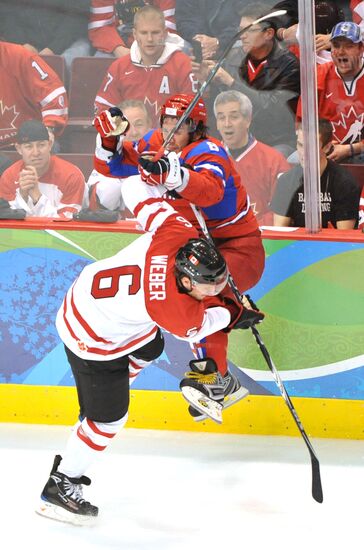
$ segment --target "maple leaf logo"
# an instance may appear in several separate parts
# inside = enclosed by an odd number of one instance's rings
[[[14,104],[10,107],[4,106],[2,100],[0,100],[0,124],[1,130],[16,130],[15,122],[17,118],[20,113],[16,111]]]
[[[337,121],[331,121],[333,129],[333,133],[335,138],[342,143],[344,143],[347,141],[353,142],[360,139],[363,127],[363,121],[364,113],[358,114],[354,106],[351,106],[348,112],[346,113],[342,111]],[[343,130],[347,130],[348,131],[344,134]]]
[[[158,115],[160,108],[157,101],[151,102],[151,100],[147,97],[144,98],[144,103],[147,107],[150,112],[151,112],[156,116]]]

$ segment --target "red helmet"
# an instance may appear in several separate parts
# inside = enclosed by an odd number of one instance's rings
[[[162,125],[164,117],[169,116],[180,118],[193,100],[195,96],[191,94],[177,94],[169,98],[161,108],[160,124]],[[207,111],[203,100],[200,98],[196,105],[193,108],[188,118],[194,122],[195,129],[200,121],[205,127],[207,123]]]

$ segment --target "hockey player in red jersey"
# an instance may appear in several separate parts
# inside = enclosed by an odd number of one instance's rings
[[[99,89],[95,99],[95,108],[97,113],[110,107],[115,106],[125,99],[138,99],[143,101],[148,109],[154,125],[158,121],[160,107],[168,96],[177,92],[188,93],[194,92],[197,82],[193,77],[191,61],[188,55],[181,51],[184,42],[176,35],[168,35],[163,14],[159,9],[152,6],[145,6],[136,13],[134,25],[134,41],[128,54],[114,61],[110,66]]]
[[[245,308],[237,302],[222,297],[219,293],[227,283],[227,270],[225,261],[216,248],[199,237],[197,230],[161,197],[157,187],[147,187],[137,175],[132,182],[125,180],[123,184],[123,194],[127,207],[131,210],[146,233],[114,256],[88,265],[70,288],[58,313],[56,323],[59,334],[64,343],[77,387],[80,410],[80,421],[71,434],[63,457],[56,455],[50,477],[43,490],[38,513],[51,518],[83,525],[98,515],[98,508],[83,499],[81,485],[90,485],[90,480],[84,474],[90,465],[107,446],[127,420],[129,400],[129,369],[139,368],[158,357],[163,352],[163,338],[160,327],[186,341],[197,341],[203,338],[215,340],[210,347],[211,355],[203,361],[190,361],[191,370],[181,382],[180,386],[185,397],[202,411],[217,421],[221,421],[222,403],[226,395],[246,395],[236,378],[228,371],[222,377],[216,363],[227,363],[224,354],[228,332],[234,328],[248,328],[262,321],[264,315],[259,311]]]
[[[56,137],[61,134],[67,122],[68,116],[68,103],[66,91],[63,83],[49,65],[39,56],[30,52],[21,45],[0,41],[0,148],[14,143],[17,131],[24,121],[34,119],[42,121],[45,125]]]
[[[233,161],[220,141],[207,135],[207,115],[204,103],[201,99],[194,108],[186,122],[175,134],[168,146],[165,156],[155,164],[144,156],[151,155],[160,150],[166,137],[191,102],[193,95],[179,94],[168,99],[161,109],[161,129],[152,130],[136,143],[131,143],[123,140],[123,133],[127,131],[128,122],[122,118],[120,110],[105,111],[95,118],[94,124],[99,133],[95,155],[95,168],[100,173],[117,178],[125,178],[140,171],[142,179],[150,185],[162,184],[166,199],[197,228],[198,224],[189,203],[201,207],[209,230],[217,245],[226,260],[240,291],[244,292],[252,287],[260,280],[264,267],[264,251],[257,221],[250,205],[249,198],[234,165]],[[181,167],[177,171],[172,182],[170,165]],[[119,185],[115,185],[116,193],[119,193]],[[116,129],[116,122],[122,121]],[[102,204],[102,194],[99,198]]]
[[[157,186],[172,206],[199,229],[191,204],[201,207],[208,228],[219,250],[224,257],[240,292],[244,292],[252,287],[260,280],[264,267],[264,251],[257,221],[250,207],[249,199],[232,160],[221,143],[206,134],[207,115],[205,106],[202,100],[197,103],[186,122],[174,135],[165,154],[158,162],[146,158],[160,149],[166,136],[174,126],[194,97],[180,94],[170,98],[163,106],[161,112],[161,130],[150,131],[142,140],[134,144],[123,140],[123,136],[128,128],[128,122],[119,110],[104,111],[95,120],[95,125],[99,133],[96,150],[95,167],[101,173],[121,178],[125,178],[139,171],[142,179],[151,186]],[[194,345],[194,355],[201,359],[211,355],[209,340]],[[225,374],[227,367],[226,361],[217,361],[221,375]],[[190,406],[189,411],[196,420],[202,420],[203,416],[197,413]],[[226,358],[227,340],[218,346]],[[231,292],[227,287],[223,293],[232,296]],[[115,189],[119,191],[119,181]]]

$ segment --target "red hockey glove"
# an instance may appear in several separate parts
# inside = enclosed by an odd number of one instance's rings
[[[149,185],[164,185],[165,189],[172,190],[182,185],[184,173],[180,165],[179,159],[176,153],[173,152],[168,154],[168,156],[162,156],[159,160],[155,161],[145,156],[140,156],[138,168],[142,180]]]
[[[116,143],[115,136],[125,135],[131,125],[120,109],[116,107],[113,107],[102,112],[93,119],[93,124],[101,137],[103,146],[108,149],[114,149]]]

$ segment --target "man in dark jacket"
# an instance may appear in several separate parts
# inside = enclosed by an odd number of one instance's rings
[[[239,14],[239,10],[246,1],[238,0],[198,0],[176,0],[176,9],[175,13],[177,33],[190,43],[193,40],[197,40],[201,43],[202,49],[203,59],[213,59],[216,55],[219,56],[233,36],[238,30]]]
[[[295,55],[281,47],[275,36],[274,18],[251,26],[241,37],[242,50],[238,48],[233,48],[221,69],[217,72],[211,94],[229,89],[237,90],[248,96],[253,105],[253,115],[251,130],[257,139],[279,150],[287,157],[295,150],[295,112],[300,91],[300,80],[299,63]],[[248,5],[241,10],[240,28],[244,28],[250,25],[257,19],[270,11],[269,5],[257,3]],[[199,76],[202,80],[205,75],[201,72]]]

